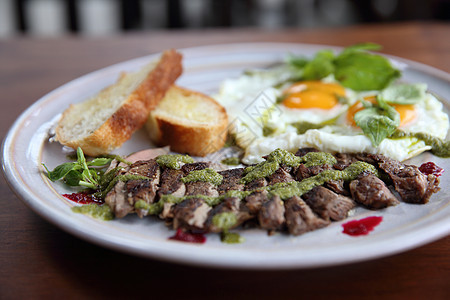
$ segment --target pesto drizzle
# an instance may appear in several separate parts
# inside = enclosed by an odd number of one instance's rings
[[[276,149],[268,155],[266,161],[260,163],[254,166],[247,167],[244,171],[246,175],[241,179],[241,183],[245,184],[259,178],[266,177],[271,175],[279,168],[281,164],[291,167],[295,167],[302,163],[305,163],[305,167],[309,167],[323,165],[332,165],[337,162],[333,155],[329,153],[321,152],[310,152],[305,155],[301,157],[296,156],[292,153],[288,151],[280,149]]]
[[[189,163],[193,163],[194,161],[191,156],[178,154],[169,155],[171,154],[168,154],[164,155],[160,155],[156,158],[156,162],[157,162],[159,166],[174,169],[180,169],[182,166],[182,164]]]
[[[405,132],[400,130],[396,130],[391,136],[390,138],[395,139],[399,139],[409,137],[414,137],[424,142],[428,146],[432,146],[431,152],[435,155],[439,157],[448,158],[450,157],[450,141],[446,141],[440,138],[434,137],[429,134],[423,132],[411,133]]]
[[[208,182],[216,186],[221,184],[223,180],[223,176],[218,173],[214,170],[210,168],[205,168],[207,169],[197,170],[191,171],[189,174],[182,178],[181,179],[182,182],[185,183],[202,181],[204,182]]]
[[[374,166],[362,161],[358,161],[353,163],[345,169],[341,171],[337,170],[327,170],[314,176],[305,179],[300,182],[295,181],[287,183],[280,183],[260,188],[259,190],[267,190],[270,196],[278,195],[283,201],[294,196],[301,196],[314,188],[332,180],[339,180],[350,181],[355,179],[363,172],[371,173],[380,176],[377,170]],[[215,206],[219,204],[225,199],[235,197],[241,199],[241,200],[256,191],[244,191],[232,190],[218,197],[199,195],[192,195],[179,197],[171,195],[162,195],[159,201],[150,205],[142,200],[135,203],[135,209],[147,209],[149,214],[157,214],[161,213],[165,202],[168,203],[178,204],[187,199],[198,198],[202,199],[210,206]]]

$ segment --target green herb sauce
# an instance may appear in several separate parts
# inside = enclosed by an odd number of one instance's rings
[[[445,141],[436,137],[434,137],[426,133],[421,132],[415,133],[408,133],[400,130],[396,130],[391,136],[390,138],[395,139],[399,139],[408,137],[414,137],[424,142],[428,146],[432,147],[431,151],[435,156],[446,158],[450,157],[450,141]]]
[[[301,163],[305,163],[305,167],[309,167],[323,165],[332,165],[337,162],[335,158],[330,153],[320,152],[311,152],[302,157],[295,156],[294,154],[288,151],[280,149],[276,149],[268,155],[266,161],[260,163],[255,166],[248,167],[244,171],[246,175],[241,179],[241,183],[248,183],[256,179],[266,177],[272,175],[280,166],[282,164],[292,167],[296,167]]]
[[[232,244],[242,243],[246,240],[244,238],[237,233],[225,231],[224,230],[221,234],[221,240],[223,243]]]
[[[237,217],[234,213],[230,212],[224,212],[222,213],[217,214],[212,218],[212,222],[214,226],[223,230],[227,230],[231,228],[236,225],[237,221]]]
[[[161,155],[156,158],[156,162],[157,162],[159,166],[174,169],[179,169],[181,168],[183,163],[193,163],[194,161],[190,156],[186,155],[177,154],[173,155],[168,154],[166,155]]]
[[[239,157],[229,157],[224,159],[220,162],[227,165],[231,165],[233,166],[241,164],[240,163],[240,161]]]
[[[71,210],[76,213],[79,213],[87,215],[100,220],[106,221],[114,219],[114,216],[109,206],[107,205],[87,204],[88,205],[78,206],[72,207]]]
[[[192,171],[186,176],[180,179],[184,183],[203,181],[204,182],[208,182],[214,185],[219,185],[221,184],[223,180],[223,176],[219,174],[214,170],[210,168],[205,169]]]
[[[231,212],[225,212],[217,214],[212,218],[212,224],[218,228],[222,229],[221,238],[222,242],[231,244],[244,242],[244,239],[237,233],[231,233],[230,234],[229,229],[236,225],[237,221],[237,215]]]

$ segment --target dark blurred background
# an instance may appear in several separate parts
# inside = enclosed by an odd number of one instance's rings
[[[0,0],[0,37],[22,34],[41,36],[54,36],[68,33],[86,35],[103,35],[114,34],[126,31],[136,31],[152,29],[230,27],[256,27],[269,28],[294,27],[311,28],[315,27],[344,26],[353,24],[377,22],[390,22],[418,20],[433,20],[450,21],[450,0],[281,0]]]

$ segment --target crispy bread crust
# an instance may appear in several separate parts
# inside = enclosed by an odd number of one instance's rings
[[[159,62],[136,89],[128,97],[121,107],[104,123],[90,135],[84,138],[75,140],[66,140],[60,135],[61,129],[64,125],[64,119],[71,113],[71,107],[64,112],[60,121],[56,129],[56,138],[60,143],[75,149],[80,146],[86,155],[95,156],[108,153],[121,145],[130,138],[133,133],[144,125],[148,117],[150,111],[155,108],[170,87],[182,73],[181,54],[172,49],[164,52]]]
[[[208,96],[198,92],[193,91],[176,86],[172,89],[177,89],[177,92],[183,95],[195,95],[202,98],[204,101],[209,102],[212,108],[219,111],[220,116],[215,124],[199,124],[193,123],[187,125],[184,121],[182,125],[178,119],[165,116],[151,114],[151,123],[153,128],[147,128],[151,138],[157,145],[162,146],[169,145],[172,151],[189,154],[195,156],[204,156],[220,149],[224,146],[226,140],[228,120],[226,110],[213,99]]]

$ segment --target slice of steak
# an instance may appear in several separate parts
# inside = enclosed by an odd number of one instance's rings
[[[134,207],[128,201],[126,183],[122,181],[118,181],[111,191],[107,194],[105,198],[105,202],[110,208],[114,214],[117,218],[121,218],[125,217],[129,213],[134,212]]]
[[[262,188],[263,187],[267,186],[267,180],[264,178],[257,178],[249,183],[245,186],[245,190],[257,190]]]
[[[379,168],[385,172],[390,175],[393,174],[397,173],[406,166],[400,162],[387,157],[383,155],[377,154],[360,153],[355,155],[355,159],[366,162],[375,166]]]
[[[214,216],[223,213],[231,213],[235,214],[237,218],[237,222],[233,226],[228,229],[234,228],[242,224],[245,219],[239,220],[238,213],[239,215],[241,200],[236,197],[231,197],[226,199],[221,203],[213,208],[210,212],[207,219],[205,227],[206,227],[208,232],[220,232],[224,229],[218,227],[214,225],[213,220]]]
[[[129,180],[126,184],[126,188],[128,192],[127,199],[130,205],[134,206],[135,203],[141,200],[149,204],[153,203],[155,198],[158,187],[160,176],[160,169],[155,159],[153,159],[146,161],[139,161],[132,164],[126,175],[138,175],[147,177],[150,179],[143,179]],[[148,214],[147,210],[140,209],[136,211],[140,219]]]
[[[331,222],[329,220],[325,220],[317,216],[305,202],[298,196],[294,196],[286,200],[284,204],[285,208],[286,225],[290,234],[297,236],[309,231],[325,227]]]
[[[394,187],[401,197],[402,200],[409,203],[423,204],[428,202],[432,194],[440,190],[439,186],[439,179],[433,175],[425,175],[415,166],[407,166],[398,172],[398,173],[391,175],[391,177],[394,183]]]
[[[351,181],[349,186],[352,196],[355,201],[364,205],[369,208],[375,209],[379,209],[384,208],[390,206],[399,204],[399,202],[381,179],[372,174],[364,174],[359,176],[356,180]]]
[[[231,169],[223,171],[217,172],[224,177],[222,182],[217,188],[219,195],[225,194],[227,192],[231,190],[237,190],[241,191],[244,189],[245,185],[241,183],[240,182],[241,179],[243,174],[244,168],[233,168],[235,169]]]
[[[285,168],[281,167],[274,172],[274,173],[267,177],[268,185],[272,185],[278,183],[285,183],[294,181],[294,179],[289,172],[290,171],[285,170]]]
[[[299,148],[295,154],[297,156],[301,157],[305,155],[310,152],[319,152],[321,151],[315,148],[310,147],[306,147],[304,148]]]
[[[293,169],[294,179],[298,181],[302,181],[302,180],[312,176],[314,176],[326,170],[330,170],[333,168],[329,165],[323,165],[307,167],[303,164],[301,164]]]
[[[338,162],[334,164],[333,167],[338,170],[342,170],[344,169],[357,160],[352,154],[344,153],[337,153],[334,155],[337,161]]]
[[[107,194],[105,198],[105,202],[110,208],[113,212],[117,218],[122,218],[128,214],[134,211],[134,207],[128,201],[128,193],[126,187],[126,183],[122,181],[118,181],[108,194]],[[125,175],[129,168],[128,168],[123,169],[118,172],[118,175]]]
[[[173,228],[176,229],[181,228],[192,231],[205,231],[205,223],[207,219],[209,211],[211,210],[211,207],[207,205],[203,199],[199,198],[189,198],[177,205],[173,209]]]
[[[269,234],[274,231],[283,229],[285,222],[285,218],[284,216],[285,210],[283,202],[279,196],[275,196],[268,201],[262,204],[262,206],[258,214],[258,219],[260,227],[269,231]]]
[[[200,181],[196,181],[198,182],[190,182],[185,184],[186,186],[186,191],[185,195],[199,195],[210,196],[214,197],[219,196],[219,194],[216,188],[216,186],[208,182]]]
[[[176,170],[167,168],[165,168],[161,174],[160,183],[160,187],[158,191],[159,195],[171,194],[175,196],[184,196],[186,189],[185,184],[180,180],[184,176],[184,172],[180,170]]]
[[[258,214],[261,208],[264,203],[269,201],[268,195],[268,191],[262,190],[264,191],[258,191],[253,193],[249,195],[245,198],[245,205],[251,214],[256,215]]]
[[[347,196],[351,195],[350,194],[350,193],[346,187],[347,186],[344,181],[345,180],[332,180],[328,182],[326,182],[324,186],[336,193],[339,194]]]
[[[388,174],[393,183],[395,189],[400,195],[402,200],[409,203],[423,204],[428,202],[432,194],[439,191],[439,179],[432,175],[428,176],[424,175],[416,166],[410,165],[405,165],[397,161],[381,155],[367,154],[363,154],[361,155],[357,155],[357,158],[376,165],[382,170]]]
[[[192,163],[184,164],[181,169],[184,173],[186,175],[193,171],[205,169],[211,167],[211,162],[194,162],[196,163]]]
[[[348,212],[355,207],[355,202],[351,198],[337,194],[330,190],[322,186],[318,186],[313,189],[309,192],[303,195],[302,197],[306,204],[308,204],[314,212],[324,220],[332,220],[337,221],[345,219],[348,215]]]

